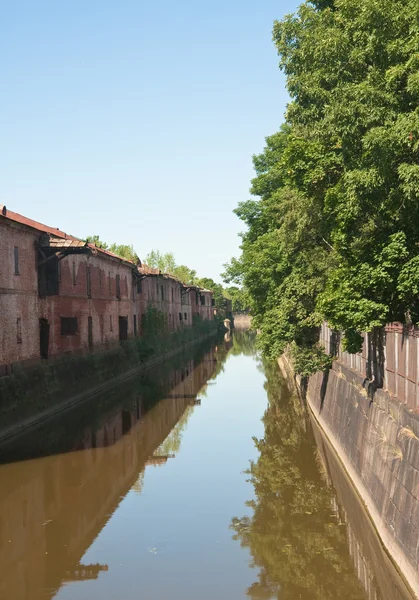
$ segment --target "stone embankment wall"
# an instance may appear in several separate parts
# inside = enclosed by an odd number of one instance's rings
[[[384,545],[417,597],[419,595],[419,416],[385,391],[377,389],[371,397],[364,387],[366,380],[355,371],[336,361],[330,371],[313,375],[305,386],[297,377],[297,384],[304,389],[306,400],[315,418],[329,439],[364,502]],[[290,371],[289,363],[283,356],[280,360],[280,366]]]
[[[338,456],[316,420],[311,413],[311,423],[316,443],[328,483],[334,488],[336,495],[333,499],[331,509],[341,523],[346,523],[348,548],[354,565],[355,571],[365,591],[367,600],[413,600],[414,596],[399,573],[399,571],[384,547],[357,491],[344,469]]]

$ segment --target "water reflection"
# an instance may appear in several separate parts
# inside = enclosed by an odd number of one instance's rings
[[[401,592],[403,586],[395,573],[391,577],[389,561],[383,566],[383,557],[372,556],[372,532],[365,549],[356,533],[362,517],[362,530],[373,529],[366,516],[362,514],[359,501],[355,511],[353,500],[351,514],[355,525],[347,524],[347,512],[337,500],[331,477],[326,470],[328,462],[320,431],[317,431],[317,440],[322,449],[321,455],[316,447],[306,409],[295,395],[291,394],[280,375],[276,364],[265,364],[264,368],[269,405],[263,417],[264,437],[253,440],[260,454],[256,461],[251,462],[248,472],[255,494],[255,499],[247,503],[253,512],[251,517],[233,518],[231,525],[236,540],[251,551],[254,566],[258,568],[258,579],[247,589],[247,595],[254,600],[282,599],[321,600],[338,598],[356,600],[366,597],[371,600],[403,598],[411,597]],[[340,500],[350,504],[354,492],[347,481]],[[343,476],[342,469],[335,460],[334,481]],[[376,538],[374,544],[381,547]],[[369,557],[376,563],[372,566]]]
[[[187,354],[84,404],[16,443],[1,448],[0,487],[0,600],[75,600],[161,598],[211,600],[215,597],[237,600],[247,596],[255,600],[325,600],[337,598],[356,600],[404,600],[403,590],[373,539],[360,507],[350,499],[350,489],[317,430],[317,448],[305,407],[287,390],[276,365],[263,364],[255,351],[255,334],[241,330],[215,345],[196,347]],[[251,458],[248,475],[242,471]]]
[[[183,357],[113,391],[92,401],[17,442],[1,449],[2,461],[16,461],[0,466],[0,599],[11,600],[52,598],[63,583],[97,579],[100,573],[108,570],[108,564],[83,564],[82,557],[132,487],[140,494],[145,467],[160,466],[177,455],[188,419],[200,401],[198,395],[219,368],[227,353],[225,346],[207,348],[208,344],[188,358]]]

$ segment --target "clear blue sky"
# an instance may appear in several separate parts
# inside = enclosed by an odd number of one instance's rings
[[[133,244],[141,258],[152,249],[174,252],[178,262],[196,269],[200,275],[218,279],[223,263],[239,253],[241,222],[232,213],[238,202],[247,199],[253,174],[251,156],[263,149],[264,138],[279,128],[287,101],[285,85],[271,37],[273,21],[295,10],[299,2],[292,0],[215,0],[208,2],[185,0],[119,0],[0,0],[0,205],[81,237],[97,233],[104,241]]]

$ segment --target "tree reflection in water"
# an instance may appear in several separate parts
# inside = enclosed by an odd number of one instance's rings
[[[312,600],[342,599],[359,600],[366,597],[354,572],[347,545],[346,529],[333,509],[334,501],[334,491],[329,485],[322,469],[306,413],[298,398],[291,396],[280,374],[276,364],[263,364],[267,380],[265,384],[269,403],[263,418],[265,433],[263,439],[253,439],[260,455],[256,462],[251,462],[248,473],[255,492],[255,499],[246,504],[253,509],[253,517],[233,518],[231,528],[235,531],[234,538],[250,551],[253,558],[253,566],[259,568],[258,580],[248,589],[247,594],[251,599]]]

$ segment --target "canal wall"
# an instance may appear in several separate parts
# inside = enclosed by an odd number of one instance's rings
[[[304,396],[313,415],[335,450],[361,498],[387,551],[417,597],[419,595],[419,417],[384,390],[367,391],[368,381],[352,369],[337,361],[329,371],[311,376],[307,382],[298,377],[293,378],[291,366],[284,355],[279,361],[281,369],[288,378],[294,379],[300,391],[304,391]]]
[[[331,506],[331,511],[337,518],[340,523],[345,523],[347,528],[347,543],[357,576],[365,590],[368,600],[413,600],[414,597],[382,543],[379,536],[360,496],[344,469],[340,460],[332,445],[325,435],[312,413],[310,413],[312,427],[325,476],[329,485],[333,487],[336,493]]]
[[[30,369],[15,370],[12,375],[0,378],[0,441],[3,441],[83,401],[88,397],[102,392],[111,386],[155,365],[160,362],[183,351],[188,346],[218,333],[218,324],[213,321],[200,321],[193,327],[187,328],[165,335],[146,336],[126,341],[105,351],[76,355],[72,354],[55,361],[37,365]]]

